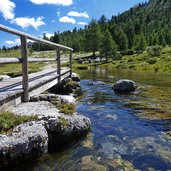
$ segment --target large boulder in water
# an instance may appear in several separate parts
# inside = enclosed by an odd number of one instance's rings
[[[113,89],[116,93],[123,94],[127,94],[131,92],[135,91],[135,90],[137,87],[134,81],[125,79],[121,79],[123,80],[119,80],[113,85]]]

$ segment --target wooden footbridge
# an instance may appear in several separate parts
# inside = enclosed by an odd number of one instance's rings
[[[19,58],[0,58],[0,66],[5,64],[16,63],[21,63],[22,67],[22,76],[8,79],[6,80],[0,81],[0,112],[16,105],[22,102],[28,102],[31,96],[39,94],[57,84],[65,78],[70,77],[72,74],[72,53],[73,49],[62,45],[38,38],[30,35],[10,28],[0,24],[0,30],[4,32],[7,32],[20,37],[21,46],[21,57]],[[31,40],[55,47],[56,51],[56,57],[53,58],[55,59],[49,58],[30,58],[28,57],[27,48],[27,39]],[[36,73],[28,74],[28,63],[31,62],[49,62],[51,61],[55,61],[57,62],[56,69],[47,69]],[[61,50],[67,50],[69,53],[68,59],[69,57],[69,67],[67,68],[62,68],[61,65]]]

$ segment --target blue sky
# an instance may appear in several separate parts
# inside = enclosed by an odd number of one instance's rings
[[[35,36],[41,36],[44,32],[48,36],[50,36],[56,31],[72,30],[75,27],[80,28],[84,28],[86,24],[90,22],[92,18],[99,19],[103,14],[110,19],[112,15],[116,15],[125,11],[137,4],[146,0],[0,0],[0,24],[2,24],[21,31],[31,34]],[[19,44],[19,37],[14,36],[0,31],[0,46],[5,45],[9,47],[14,45]]]

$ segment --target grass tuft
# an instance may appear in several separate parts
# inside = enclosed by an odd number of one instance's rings
[[[4,133],[12,129],[16,126],[18,125],[29,121],[38,120],[37,116],[18,116],[13,114],[9,112],[2,112],[4,113],[0,114],[0,133]]]
[[[63,113],[67,115],[73,115],[71,114],[75,113],[76,109],[76,106],[74,104],[70,103],[60,103],[62,104],[58,104],[57,108],[59,109],[61,113]]]

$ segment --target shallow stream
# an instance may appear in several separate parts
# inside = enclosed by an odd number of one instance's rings
[[[165,171],[171,169],[171,132],[169,136],[169,131],[171,131],[171,75],[129,71],[122,71],[105,68],[91,68],[88,70],[77,71],[81,76],[82,81],[80,83],[84,92],[83,96],[77,104],[77,111],[82,114],[90,118],[92,123],[92,132],[88,134],[88,136],[78,142],[73,144],[64,151],[48,155],[44,157],[37,163],[32,166],[30,165],[23,169],[27,171],[49,171],[53,170],[58,171],[106,171],[122,171],[140,170],[147,171],[160,170]],[[130,79],[136,82],[139,88],[132,95],[119,95],[114,93],[112,89],[112,83],[119,79],[124,79],[122,78]]]

